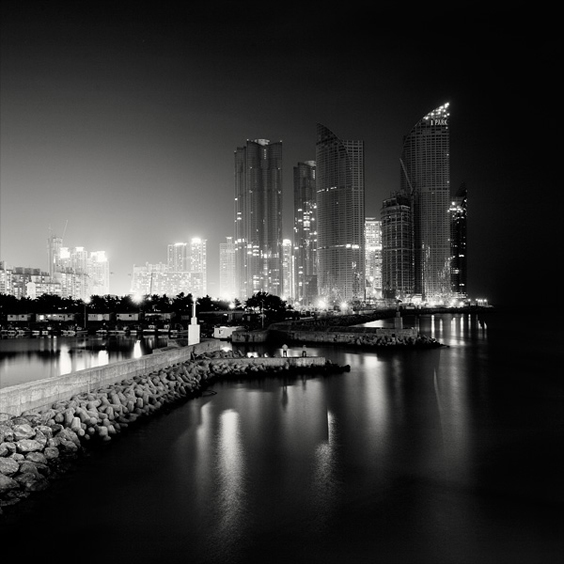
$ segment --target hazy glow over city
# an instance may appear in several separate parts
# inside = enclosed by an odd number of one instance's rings
[[[364,4],[342,7],[338,14],[319,14],[306,25],[290,8],[272,14],[266,5],[241,14],[235,4],[216,8],[158,8],[150,10],[68,4],[63,13],[51,3],[36,6],[7,3],[1,13],[0,259],[9,265],[47,269],[46,241],[50,233],[64,237],[64,246],[106,252],[110,267],[110,292],[119,295],[129,293],[133,266],[166,262],[167,245],[197,237],[207,240],[208,294],[219,294],[219,244],[234,234],[233,152],[243,139],[271,139],[283,141],[283,238],[292,237],[292,169],[297,162],[315,159],[316,122],[324,123],[343,138],[365,141],[366,216],[379,217],[382,201],[399,187],[401,141],[419,119],[447,100],[451,138],[451,188],[467,183],[469,194],[469,294],[501,299],[504,290],[519,291],[508,279],[531,245],[531,233],[550,244],[559,238],[555,219],[558,182],[550,164],[559,152],[550,111],[560,97],[557,40],[548,34],[532,39],[536,16],[527,20],[527,34],[502,11],[464,16],[472,35],[460,32],[460,21],[443,16],[439,28],[421,38],[421,14],[396,14],[393,10]],[[530,214],[524,190],[548,196],[541,215]],[[520,268],[519,288],[543,285],[534,268]],[[535,252],[547,253],[545,276],[557,275],[548,246],[536,247]],[[537,108],[533,121],[518,118],[525,107]],[[501,219],[498,211],[509,206]]]

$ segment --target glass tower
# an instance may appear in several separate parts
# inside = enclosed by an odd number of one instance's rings
[[[365,219],[365,267],[366,271],[365,275],[366,295],[366,300],[374,299],[378,299],[382,297],[382,226],[381,221],[371,217]]]
[[[449,209],[451,225],[451,289],[454,295],[460,297],[467,297],[467,191],[466,187],[463,183],[452,200],[451,205]]]
[[[280,297],[282,289],[281,273],[282,269],[281,247],[282,243],[282,142],[272,143],[267,139],[247,140],[246,146],[237,148],[235,152],[235,257],[237,298],[244,300],[260,290]]]
[[[364,183],[364,141],[343,141],[325,126],[318,124],[316,150],[317,176],[316,189],[317,193],[318,273],[318,295],[331,304],[338,304],[343,301],[355,299],[364,299],[364,285],[365,267],[364,243],[365,202]]]
[[[450,294],[450,218],[449,214],[450,192],[449,103],[435,109],[423,117],[405,137],[400,161],[401,169],[401,189],[404,194],[408,195],[412,205],[414,228],[414,293],[421,295],[424,300],[442,299]]]
[[[414,281],[413,246],[413,225],[410,201],[407,196],[398,194],[383,201],[381,212],[382,232],[382,275],[383,297],[390,299],[403,299],[413,294]]]
[[[294,168],[294,222],[295,292],[295,298],[300,305],[313,305],[317,292],[317,223],[316,219],[317,213],[316,190],[316,161],[305,161],[297,164]]]

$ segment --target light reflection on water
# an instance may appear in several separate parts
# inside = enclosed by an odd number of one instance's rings
[[[114,559],[130,562],[204,563],[291,562],[361,563],[514,562],[559,562],[563,541],[555,534],[557,505],[561,500],[561,464],[555,463],[555,450],[562,438],[561,400],[537,386],[520,357],[507,378],[505,372],[512,343],[490,349],[490,335],[470,319],[445,316],[442,321],[428,317],[419,322],[449,347],[414,351],[382,350],[374,351],[340,347],[309,347],[309,351],[351,368],[343,374],[248,379],[226,378],[213,384],[216,395],[197,397],[125,435],[104,452],[104,464],[81,466],[46,504],[37,503],[32,514],[6,533],[11,540],[30,531],[44,544],[60,533],[60,522],[65,522],[66,542],[80,544],[94,530]],[[76,519],[68,520],[69,509],[87,493],[89,508]],[[95,561],[100,554],[84,554],[84,562]],[[494,335],[505,339],[505,327]],[[289,354],[301,354],[297,346]]]
[[[139,338],[123,336],[101,337],[96,336],[80,337],[47,336],[43,337],[23,337],[0,339],[0,388],[45,378],[50,378],[89,368],[106,365],[111,362],[133,358],[137,358],[150,353],[153,348],[166,346],[167,339],[153,336]]]

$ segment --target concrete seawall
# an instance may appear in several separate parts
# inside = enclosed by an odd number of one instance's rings
[[[119,382],[125,379],[147,374],[166,366],[192,359],[192,355],[198,355],[221,349],[221,341],[211,340],[194,345],[169,349],[157,350],[151,354],[135,359],[113,363],[106,365],[82,370],[52,378],[38,380],[0,389],[0,412],[12,415],[18,415],[29,410],[46,407],[57,401],[65,400],[74,395],[84,392],[90,392],[107,385]]]
[[[262,343],[270,341],[285,341],[297,344],[307,343],[352,345],[387,346],[395,344],[414,344],[418,338],[418,331],[414,328],[390,328],[343,326],[334,326],[323,328],[312,328],[306,329],[280,323],[272,325],[268,330],[256,331],[237,331],[232,334],[232,343]]]

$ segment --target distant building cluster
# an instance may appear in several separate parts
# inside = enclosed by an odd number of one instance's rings
[[[260,291],[279,296],[293,305],[308,307],[324,304],[329,308],[353,302],[374,303],[380,300],[419,303],[438,303],[467,298],[467,191],[463,184],[453,195],[450,182],[450,155],[449,104],[444,104],[421,118],[404,138],[399,161],[400,176],[397,188],[382,203],[379,218],[365,216],[364,141],[341,139],[325,126],[318,123],[314,160],[302,160],[293,167],[293,238],[283,238],[282,207],[283,144],[265,139],[248,140],[234,151],[234,229],[219,246],[219,298],[243,301]],[[25,298],[50,293],[77,298],[109,293],[109,265],[104,251],[88,253],[83,247],[64,248],[62,238],[51,236],[48,240],[48,272],[23,267],[9,268],[0,262],[0,291]],[[131,295],[176,295],[181,293],[204,297],[208,293],[206,239],[194,238],[189,242],[168,244],[166,262],[133,266]]]
[[[207,296],[207,254],[206,250],[207,240],[195,237],[191,239],[190,243],[185,242],[169,244],[167,248],[167,263],[147,264],[140,266],[134,265],[132,275],[131,294],[139,296],[156,294],[161,295],[175,296],[181,293],[197,296]]]
[[[82,247],[64,247],[62,238],[50,235],[47,241],[48,271],[43,271],[39,268],[19,267],[11,267],[0,261],[0,293],[12,295],[18,298],[27,298],[34,299],[43,294],[52,294],[67,298],[87,300],[93,295],[104,295],[109,293],[109,280],[110,276],[109,263],[105,251],[89,252]]]

